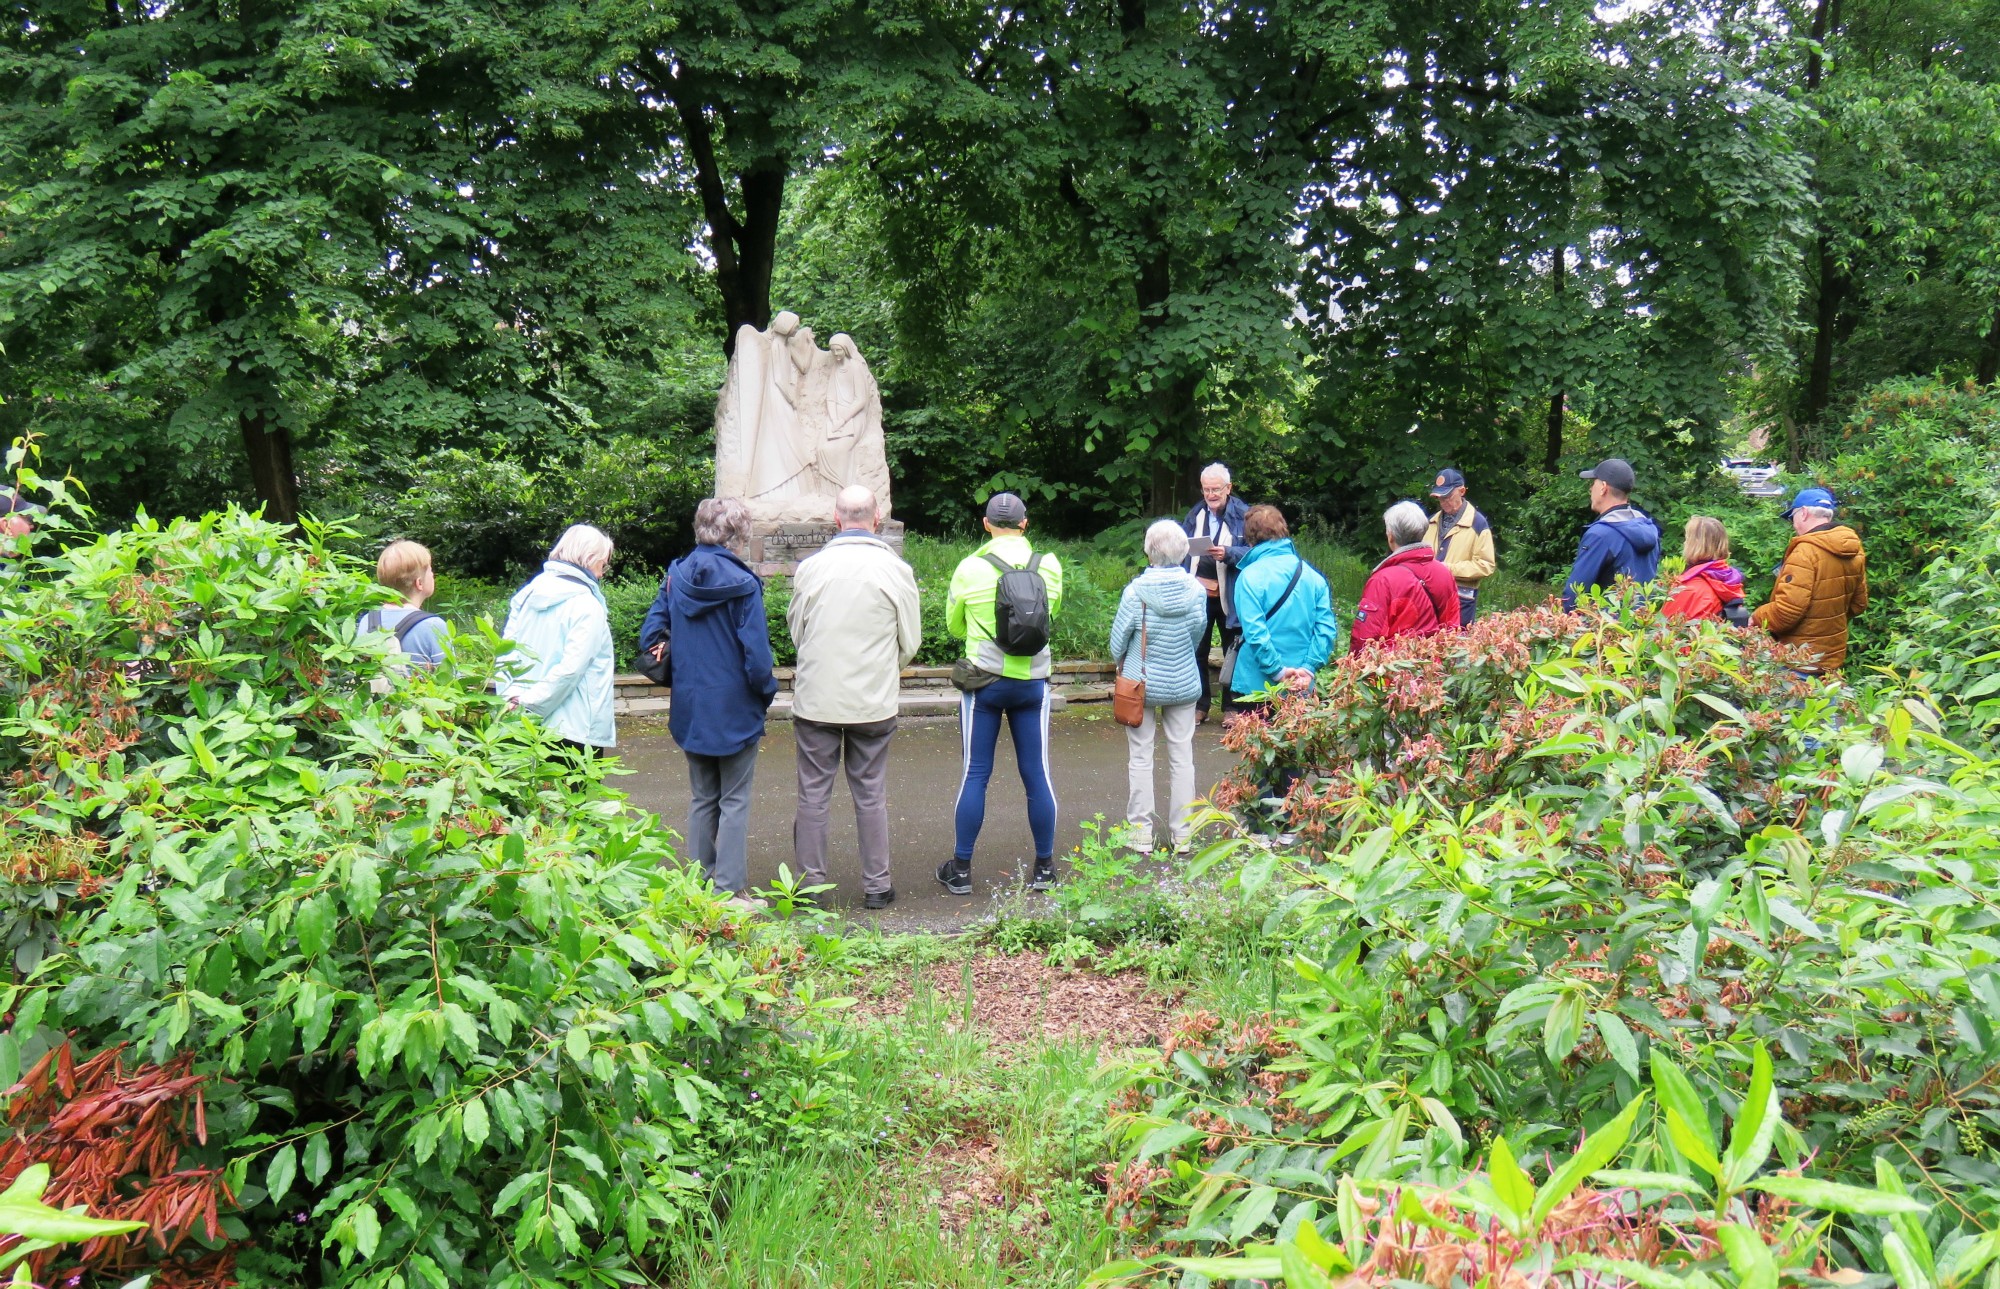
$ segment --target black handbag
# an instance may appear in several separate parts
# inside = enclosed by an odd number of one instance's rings
[[[654,685],[671,688],[671,667],[670,622],[669,618],[668,636],[663,637],[659,643],[662,647],[660,658],[654,659],[650,648],[642,647],[632,661],[632,670],[644,676]],[[670,577],[662,585],[662,595],[670,589],[671,582]]]

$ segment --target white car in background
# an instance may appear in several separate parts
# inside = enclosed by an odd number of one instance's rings
[[[1752,458],[1723,458],[1720,467],[1735,479],[1747,496],[1765,499],[1783,497],[1783,485],[1776,480],[1782,471],[1778,465]]]

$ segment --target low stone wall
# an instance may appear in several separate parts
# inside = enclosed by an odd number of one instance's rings
[[[944,714],[956,709],[959,696],[950,684],[951,667],[909,667],[901,672],[902,707],[906,715]],[[1051,676],[1059,706],[1074,702],[1108,701],[1115,673],[1109,663],[1085,660],[1054,663]],[[670,709],[670,692],[636,673],[619,674],[614,681],[614,711],[621,716],[662,715]],[[776,719],[790,719],[794,668],[782,667],[775,670],[780,690],[769,714]]]

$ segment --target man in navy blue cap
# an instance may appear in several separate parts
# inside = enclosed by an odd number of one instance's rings
[[[1610,458],[1579,474],[1580,478],[1592,480],[1590,504],[1597,517],[1584,531],[1575,563],[1565,585],[1561,601],[1565,610],[1574,610],[1579,593],[1591,589],[1612,587],[1621,576],[1643,584],[1655,581],[1660,557],[1660,533],[1655,521],[1628,501],[1637,483],[1634,470],[1624,459]]]
[[[1445,468],[1437,474],[1431,494],[1439,503],[1439,510],[1431,517],[1424,541],[1436,553],[1436,559],[1453,575],[1457,588],[1460,628],[1470,626],[1476,613],[1479,584],[1496,571],[1494,543],[1486,517],[1472,506],[1466,498],[1466,478],[1457,469]]]
[[[1868,600],[1865,553],[1858,534],[1850,527],[1833,522],[1838,503],[1828,489],[1813,487],[1800,490],[1782,515],[1792,521],[1796,533],[1775,576],[1771,600],[1752,614],[1752,621],[1767,628],[1778,642],[1808,647],[1816,656],[1812,664],[1801,669],[1813,674],[1839,671],[1847,651],[1849,622],[1866,608]]]

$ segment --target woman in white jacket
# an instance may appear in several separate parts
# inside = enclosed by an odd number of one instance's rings
[[[599,584],[614,550],[610,537],[593,527],[578,524],[566,530],[551,551],[542,571],[521,588],[512,599],[503,635],[517,647],[503,661],[513,666],[516,672],[500,689],[511,704],[533,713],[586,758],[616,746],[613,704],[614,656],[605,598]]]

